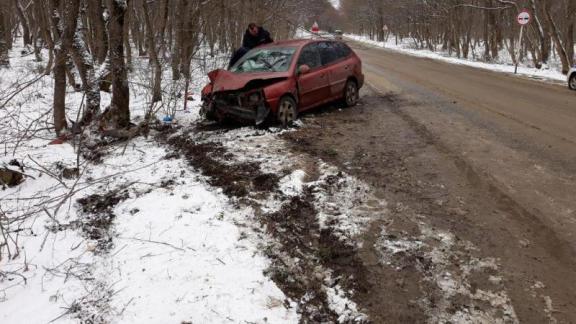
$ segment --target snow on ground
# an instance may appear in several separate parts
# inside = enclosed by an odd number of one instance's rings
[[[397,43],[393,36],[389,37],[387,41],[383,42],[372,40],[367,36],[349,34],[345,34],[346,38],[361,42],[366,44],[399,52],[415,56],[433,59],[455,64],[464,65],[482,69],[505,73],[509,74],[513,74],[515,68],[508,52],[504,51],[501,52],[499,61],[492,63],[483,62],[479,60],[458,58],[454,56],[450,56],[447,52],[437,51],[431,51],[427,49],[417,49],[411,40],[407,38]],[[559,63],[552,60],[550,66],[547,68],[538,69],[522,63],[518,68],[518,75],[538,79],[550,81],[558,81],[564,83],[566,82],[566,76],[561,73]],[[480,53],[480,49],[477,49],[478,53]]]
[[[269,261],[257,250],[259,242],[244,233],[250,229],[248,210],[238,210],[219,189],[210,186],[180,158],[166,158],[167,151],[151,138],[138,138],[125,145],[111,146],[100,164],[92,164],[79,157],[79,166],[75,149],[71,144],[47,145],[53,134],[49,128],[52,85],[52,77],[47,75],[15,95],[0,113],[0,119],[7,122],[1,128],[0,139],[5,152],[4,160],[17,159],[29,176],[21,185],[0,191],[1,216],[19,220],[3,228],[0,268],[0,323],[73,323],[77,322],[160,323],[174,322],[213,323],[219,322],[298,323],[296,311],[283,303],[286,297],[271,280],[263,275]],[[11,69],[0,71],[1,105],[18,86],[16,82],[36,78],[40,64],[32,62],[32,56],[20,57],[18,47],[11,52]],[[148,106],[144,72],[137,68],[146,64],[144,59],[138,59],[131,83],[132,116],[137,120]],[[191,89],[196,99],[189,108],[195,113],[177,112],[183,122],[196,119],[199,87],[204,83],[204,72],[196,65],[196,80]],[[81,101],[82,93],[68,92],[68,116],[73,119]],[[84,213],[80,198],[85,198],[90,209],[98,210],[98,218]],[[61,174],[78,166],[79,177],[64,178]],[[111,221],[110,228],[103,228],[105,221]],[[6,244],[12,255],[8,258]],[[105,96],[102,107],[110,98]],[[161,115],[171,112],[160,110]]]
[[[0,116],[5,123],[0,129],[0,143],[5,149],[1,165],[15,159],[22,164],[27,176],[23,184],[0,191],[0,211],[4,221],[18,219],[4,227],[0,242],[3,246],[0,262],[0,323],[73,323],[89,321],[95,323],[219,323],[223,322],[276,323],[297,323],[311,293],[298,300],[290,300],[269,276],[270,260],[264,248],[276,239],[262,232],[262,224],[257,223],[253,206],[239,204],[237,199],[224,195],[222,188],[212,187],[202,172],[151,137],[93,149],[94,155],[103,154],[100,162],[87,161],[72,142],[59,145],[47,145],[55,137],[50,129],[53,81],[49,75],[28,84],[21,81],[36,80],[43,63],[34,62],[31,55],[22,57],[17,46],[11,53],[11,68],[0,73],[1,104],[7,103]],[[366,196],[367,186],[321,161],[303,160],[289,149],[279,137],[287,130],[274,129],[258,130],[251,126],[192,133],[195,142],[218,143],[234,156],[226,164],[256,163],[264,174],[278,174],[278,188],[256,202],[263,212],[269,214],[277,213],[294,199],[308,199],[307,193],[311,191],[320,224],[325,228],[329,222],[340,239],[350,241],[362,232],[370,217],[358,205]],[[156,107],[160,120],[166,115],[175,115],[173,125],[185,130],[199,126],[199,91],[206,81],[205,72],[224,64],[227,57],[195,61],[193,82],[189,91],[195,101],[188,101],[188,111],[182,110],[182,100],[172,99],[183,92],[183,83],[165,83],[163,107]],[[337,276],[331,269],[319,267],[324,283],[320,292],[326,295],[326,305],[338,314],[340,323],[365,317],[350,298],[352,293],[337,284]],[[150,107],[150,72],[146,58],[135,58],[130,80],[132,120],[139,122]],[[75,120],[83,95],[68,88],[67,111],[69,119]],[[110,102],[110,96],[103,93],[102,108]],[[339,201],[349,199],[348,204],[340,205]]]

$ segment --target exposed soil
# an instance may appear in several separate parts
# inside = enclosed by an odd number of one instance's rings
[[[193,134],[182,133],[170,136],[159,134],[156,138],[160,141],[165,141],[180,154],[186,157],[190,164],[208,178],[210,184],[220,188],[230,197],[237,198],[236,202],[255,209],[257,218],[273,239],[263,250],[266,255],[271,261],[271,265],[267,270],[267,274],[284,292],[292,300],[298,303],[302,323],[337,322],[340,315],[330,309],[324,287],[327,274],[326,269],[330,269],[335,280],[332,285],[339,284],[350,291],[368,289],[361,275],[364,271],[355,251],[355,247],[343,241],[329,229],[321,229],[318,223],[317,214],[314,204],[313,187],[307,187],[301,195],[292,198],[286,197],[282,206],[277,212],[265,213],[256,199],[245,198],[262,198],[271,193],[279,194],[278,187],[279,180],[284,174],[274,174],[262,172],[258,164],[234,161],[221,144],[212,142],[196,143],[192,140]],[[325,186],[336,185],[334,180],[328,176]],[[361,323],[363,319],[359,318],[354,323]],[[223,130],[217,127],[211,130]]]
[[[77,227],[81,229],[82,235],[87,239],[96,242],[94,253],[104,253],[110,250],[113,246],[113,233],[112,226],[115,218],[114,207],[119,203],[128,198],[129,195],[126,189],[120,188],[121,189],[110,191],[103,195],[95,194],[82,198],[78,199],[77,202],[83,215],[73,227]]]

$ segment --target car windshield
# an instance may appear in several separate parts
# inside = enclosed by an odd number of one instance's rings
[[[238,73],[261,72],[284,72],[288,71],[293,56],[296,50],[296,47],[267,47],[265,48],[257,48],[250,51],[235,64],[230,70],[231,72]]]

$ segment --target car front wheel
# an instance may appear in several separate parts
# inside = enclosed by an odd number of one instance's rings
[[[294,99],[288,96],[284,96],[286,97],[282,97],[278,105],[278,109],[277,116],[278,120],[283,127],[291,126],[297,117],[297,105]]]
[[[576,90],[576,73],[573,73],[570,78],[569,81],[569,88],[572,90]]]
[[[356,82],[352,80],[348,80],[345,87],[344,94],[344,98],[346,105],[346,106],[350,107],[355,106],[358,102],[359,97],[358,88]]]

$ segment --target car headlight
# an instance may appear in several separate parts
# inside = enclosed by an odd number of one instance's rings
[[[261,100],[261,96],[260,92],[255,92],[248,95],[247,102],[249,105],[253,105],[258,104]]]

